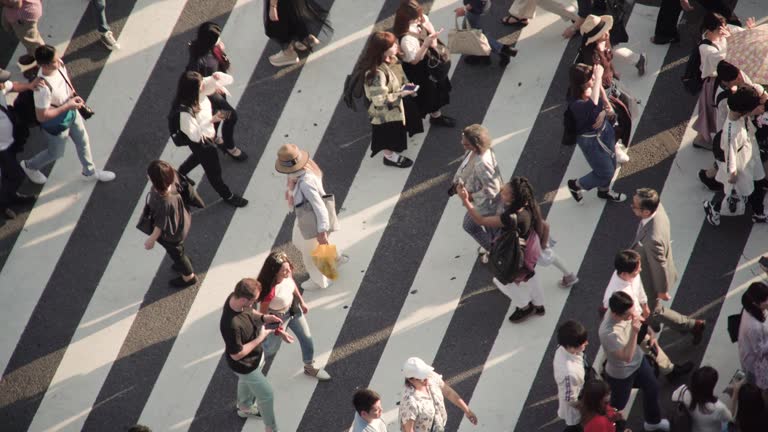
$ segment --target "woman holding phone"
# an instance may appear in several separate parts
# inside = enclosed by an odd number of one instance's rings
[[[182,74],[179,80],[177,91],[173,104],[172,110],[178,110],[180,122],[179,129],[188,139],[190,149],[192,153],[179,167],[178,172],[185,176],[198,165],[202,165],[211,185],[226,203],[235,207],[245,207],[249,202],[242,197],[233,193],[225,183],[222,177],[222,169],[214,143],[215,131],[214,124],[220,122],[225,118],[225,114],[220,112],[214,115],[208,96],[214,93],[217,88],[221,88],[219,81],[231,80],[230,76],[220,72],[215,72],[209,77],[203,78],[199,72],[188,71]]]
[[[365,71],[364,89],[366,97],[371,101],[368,111],[372,127],[371,158],[382,150],[384,154],[383,165],[401,168],[407,168],[413,165],[413,160],[399,154],[407,148],[407,123],[404,98],[415,94],[414,87],[404,87],[405,79],[396,56],[399,49],[397,41],[393,33],[386,32],[376,32],[369,41],[366,52],[361,61],[361,65]]]
[[[300,345],[304,367],[304,374],[322,381],[330,380],[331,376],[323,369],[314,367],[314,346],[308,323],[305,316],[309,310],[293,277],[293,266],[285,252],[274,252],[267,257],[258,276],[258,280],[264,288],[258,298],[259,310],[262,314],[274,315],[280,318],[284,324],[267,337],[264,343],[265,358],[265,365],[262,370],[266,374],[269,370],[276,354],[284,340],[289,343],[293,343],[293,338],[282,330],[287,326],[294,334]]]
[[[205,22],[198,29],[197,38],[189,44],[190,58],[186,70],[198,72],[204,77],[210,77],[214,72],[229,73],[231,62],[225,52],[225,47],[220,38],[222,30],[218,24],[211,22]],[[238,118],[235,108],[228,103],[227,98],[228,93],[225,88],[221,87],[208,96],[214,113],[221,112],[224,120],[214,125],[217,132],[220,126],[222,139],[216,137],[215,141],[223,153],[238,161],[243,161],[247,160],[247,154],[235,146],[234,131]]]

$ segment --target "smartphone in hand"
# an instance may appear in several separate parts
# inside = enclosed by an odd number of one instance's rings
[[[267,323],[265,324],[265,328],[271,330],[277,329],[281,324],[282,323],[276,322],[272,323]]]
[[[419,88],[419,86],[414,84],[405,84],[401,89],[401,91],[409,91],[418,92]]]

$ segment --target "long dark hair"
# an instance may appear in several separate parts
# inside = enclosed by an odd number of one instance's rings
[[[182,74],[179,80],[176,93],[173,104],[174,107],[185,106],[191,108],[196,114],[200,109],[199,103],[200,87],[203,77],[198,72],[188,71]]]
[[[395,18],[393,28],[393,33],[399,38],[408,33],[411,21],[421,18],[423,15],[423,7],[415,0],[403,0],[395,13]]]
[[[588,86],[588,84],[593,75],[593,70],[592,66],[581,63],[572,65],[569,71],[569,80],[568,99],[573,100],[581,99]]]
[[[604,398],[610,393],[610,387],[603,380],[590,380],[584,384],[582,396],[579,406],[582,418],[582,424],[586,424],[593,418],[597,416],[606,416],[605,405],[603,402]]]
[[[765,403],[762,397],[762,390],[753,384],[747,382],[742,385],[738,391],[737,409],[735,421],[741,432],[756,432],[764,430],[764,420],[766,413]]]
[[[397,42],[395,35],[389,32],[376,32],[369,39],[365,53],[360,62],[360,68],[365,71],[366,82],[370,83],[376,75],[377,68],[384,62],[383,54]]]
[[[706,403],[715,403],[719,399],[714,394],[714,389],[718,379],[718,373],[714,368],[707,366],[703,366],[692,373],[688,389],[691,395],[691,402],[689,408],[692,412],[698,406],[700,411],[705,414],[712,413],[706,407]]]
[[[273,252],[268,255],[263,264],[257,279],[263,288],[259,296],[258,301],[261,302],[266,296],[270,294],[282,267],[283,263],[287,262],[293,271],[293,266],[288,257],[284,252]]]
[[[765,322],[766,318],[763,310],[759,305],[767,300],[768,300],[768,286],[767,286],[761,282],[754,282],[747,289],[742,296],[741,301],[744,310],[760,322]]]
[[[704,16],[700,29],[700,33],[704,33],[706,31],[714,31],[723,26],[727,24],[726,18],[722,15],[714,12],[710,12]]]
[[[211,52],[220,37],[222,30],[220,26],[213,22],[204,22],[198,29],[197,35],[196,39],[189,44],[190,54],[192,58],[199,58]]]
[[[543,232],[543,219],[540,208],[536,200],[533,189],[527,178],[520,176],[513,176],[508,184],[512,190],[513,200],[510,206],[514,209],[526,208],[531,212],[532,218],[531,226],[540,237]]]

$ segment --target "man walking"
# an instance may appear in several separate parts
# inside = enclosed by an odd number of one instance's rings
[[[609,300],[609,309],[599,327],[599,338],[607,359],[605,370],[607,382],[611,387],[610,405],[619,410],[623,410],[628,402],[632,388],[636,385],[640,389],[643,398],[644,424],[644,431],[670,431],[670,425],[668,420],[662,419],[659,398],[659,384],[648,361],[637,346],[637,338],[643,322],[642,317],[636,315],[632,298],[626,292],[619,291],[612,294]]]
[[[640,274],[642,282],[648,298],[648,306],[651,311],[650,325],[658,331],[659,324],[664,323],[679,332],[693,334],[693,344],[697,345],[701,342],[706,323],[702,320],[695,320],[666,307],[660,302],[672,300],[669,292],[679,277],[674,263],[671,246],[670,221],[660,201],[658,192],[649,188],[642,188],[637,190],[633,198],[632,209],[634,213],[640,220],[631,248],[638,252],[642,260],[642,265],[645,271]]]
[[[265,328],[266,323],[282,323],[281,319],[273,315],[262,314],[255,311],[252,306],[261,293],[261,285],[256,279],[244,278],[237,283],[233,292],[228,297],[224,305],[220,322],[220,331],[225,343],[225,358],[228,365],[238,377],[237,404],[237,414],[244,418],[251,416],[263,418],[266,432],[277,432],[273,402],[273,392],[271,386],[259,368],[263,358],[262,344],[268,335],[275,330]]]
[[[22,168],[32,182],[38,184],[44,184],[48,179],[40,170],[63,156],[68,137],[74,142],[82,168],[83,179],[95,181],[108,182],[115,179],[115,174],[109,171],[97,170],[93,163],[89,139],[84,120],[78,111],[84,104],[84,100],[76,94],[71,84],[71,79],[55,48],[49,45],[42,45],[35,50],[35,59],[40,68],[38,76],[47,84],[36,89],[34,93],[36,116],[48,145],[47,149],[28,160],[21,162]]]
[[[38,30],[38,22],[42,15],[42,4],[41,0],[0,0],[0,6],[3,6],[2,11],[2,26],[5,31],[12,32],[25,47],[29,56],[33,56],[36,48],[44,44],[44,42]]]

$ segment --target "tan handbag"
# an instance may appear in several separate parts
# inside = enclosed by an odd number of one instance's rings
[[[467,20],[465,20],[466,29],[459,26],[458,17],[455,17],[455,29],[450,30],[448,36],[448,47],[451,53],[455,53],[460,54],[476,56],[489,56],[491,51],[490,45],[486,37],[480,29],[473,29]]]

